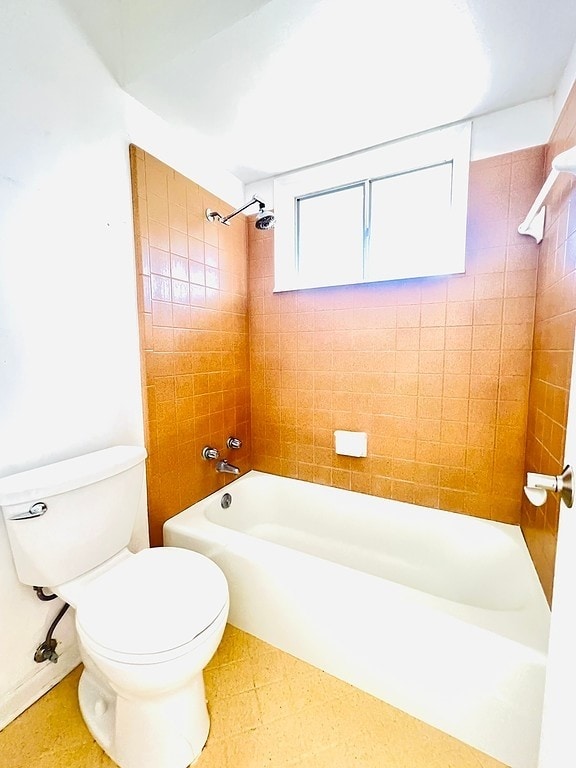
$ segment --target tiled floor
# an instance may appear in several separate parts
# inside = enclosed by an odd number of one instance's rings
[[[198,768],[391,768],[502,768],[502,764],[376,699],[228,625],[219,650],[205,672],[212,727],[207,745],[196,764]],[[114,764],[94,742],[84,725],[77,706],[76,692],[79,668],[0,733],[0,766],[6,768],[114,768]]]

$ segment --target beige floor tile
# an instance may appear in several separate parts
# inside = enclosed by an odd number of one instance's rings
[[[330,702],[336,695],[341,695],[330,689],[330,686],[324,686],[323,682],[323,678],[329,677],[326,674],[307,665],[303,665],[299,668],[295,668],[287,678],[286,683],[294,706],[300,708],[322,704]],[[285,692],[286,685],[282,686]]]
[[[227,740],[227,768],[276,768],[277,763],[273,761],[278,759],[278,752],[270,746],[268,739],[268,733],[260,729]],[[216,764],[214,766],[210,768],[216,768]]]
[[[57,768],[71,766],[75,768],[112,768],[116,765],[108,758],[94,741],[86,729],[80,713],[77,701],[77,689],[81,668],[77,668],[64,679],[60,684],[50,691],[3,730],[0,734],[0,765],[4,768]]]
[[[228,764],[228,740],[217,740],[213,736],[209,736],[209,746],[207,745],[194,765],[198,768],[225,768]]]
[[[216,653],[206,668],[211,668],[226,664],[246,658],[249,654],[249,646],[245,640],[244,633],[228,624],[226,627],[224,635],[220,645]]]
[[[260,711],[255,690],[251,689],[231,696],[213,700],[209,705],[211,720],[211,732],[214,738],[223,738],[238,735],[257,728],[260,724]]]
[[[328,749],[310,754],[303,758],[300,758],[297,762],[293,763],[293,768],[338,768],[338,766],[343,766],[348,764],[341,762],[345,759],[344,755],[342,746],[339,745]]]
[[[286,686],[281,683],[273,683],[260,686],[255,690],[260,708],[260,719],[262,724],[266,724],[289,716],[294,713],[293,705],[293,701],[290,695],[286,695],[287,691]]]
[[[200,768],[506,768],[501,763],[386,704],[228,625],[219,649],[205,672],[206,686],[211,716],[211,730],[207,744],[196,765]],[[82,720],[76,701],[80,667],[0,733],[0,767],[6,768],[114,768],[114,764],[95,743]]]
[[[207,668],[218,667],[231,662],[259,657],[262,653],[277,650],[272,648],[261,640],[227,623],[222,641],[218,649],[209,663]]]
[[[261,654],[260,657],[252,659],[253,666],[254,682],[256,687],[269,684],[282,682],[286,679],[285,654],[276,649],[273,649]]]
[[[252,665],[249,660],[244,659],[240,661],[235,661],[216,667],[212,667],[205,670],[204,677],[207,697],[209,701],[214,698],[220,698],[234,695],[254,689],[254,682]]]

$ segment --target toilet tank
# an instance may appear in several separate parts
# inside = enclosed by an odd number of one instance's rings
[[[83,574],[102,563],[128,545],[135,523],[135,518],[145,487],[145,449],[134,446],[116,446],[5,477],[0,479],[0,507],[5,520],[14,562],[19,580],[25,584],[37,586],[56,586]]]

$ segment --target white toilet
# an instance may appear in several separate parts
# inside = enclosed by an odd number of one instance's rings
[[[48,588],[76,609],[76,625],[84,668],[79,685],[79,702],[85,722],[96,741],[121,768],[185,768],[197,759],[207,739],[209,726],[202,671],[219,646],[230,606],[226,578],[217,565],[205,556],[179,548],[146,549],[134,554],[127,549],[145,482],[145,449],[129,446],[117,446],[0,479],[0,504],[6,523],[16,570],[21,583]]]

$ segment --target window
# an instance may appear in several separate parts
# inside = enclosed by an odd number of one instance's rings
[[[306,284],[317,285],[328,278],[339,285],[355,281],[357,267],[354,256],[362,252],[364,240],[364,185],[355,185],[301,197],[296,200],[297,252],[298,275]],[[344,258],[347,254],[352,258]]]
[[[281,177],[275,181],[275,209],[277,220],[275,239],[275,291],[349,284],[464,272],[467,189],[471,128],[468,124],[417,136]]]

